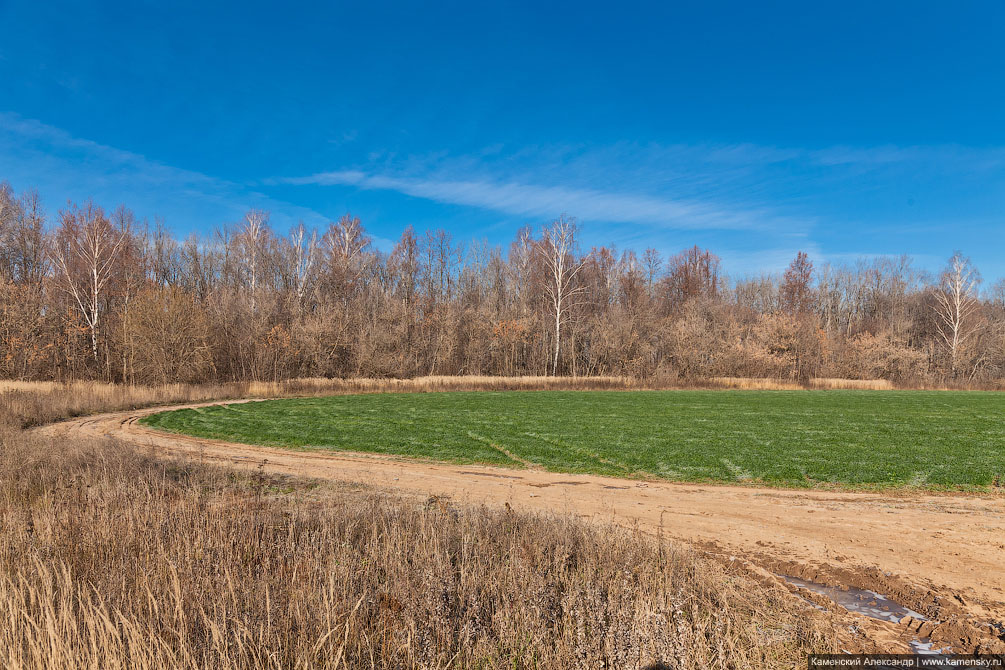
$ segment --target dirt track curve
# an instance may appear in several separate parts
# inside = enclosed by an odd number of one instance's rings
[[[243,468],[310,477],[353,481],[463,504],[509,504],[516,509],[575,514],[597,521],[638,528],[685,541],[728,561],[738,560],[769,578],[769,573],[788,574],[826,583],[872,589],[891,596],[918,612],[936,612],[941,620],[952,614],[986,622],[1005,619],[1005,496],[989,496],[813,491],[642,481],[549,472],[542,470],[434,463],[419,460],[330,451],[295,451],[194,438],[150,430],[136,421],[144,415],[177,407],[110,413],[45,426],[38,430],[54,435],[116,438],[164,455],[195,457]]]

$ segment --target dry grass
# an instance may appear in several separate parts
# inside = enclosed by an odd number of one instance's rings
[[[98,382],[71,382],[55,384],[46,389],[12,388],[0,392],[0,423],[26,428],[66,418],[107,411],[121,410],[167,403],[193,402],[218,398],[223,399],[243,397],[248,393],[248,384],[193,385],[175,384],[153,387],[115,385]]]
[[[834,378],[813,378],[810,383],[810,388],[829,389],[848,389],[871,390],[893,390],[896,388],[893,383],[888,380],[882,379],[871,379],[865,380]]]
[[[802,390],[807,388],[816,389],[848,389],[871,390],[892,390],[898,387],[888,380],[878,379],[863,380],[836,378],[812,378],[807,385],[792,380],[765,378],[733,377],[717,377],[710,380],[712,386],[719,388],[745,390]]]
[[[387,392],[427,392],[457,390],[605,390],[634,388],[637,384],[628,378],[612,377],[550,377],[434,376],[409,379],[339,379],[309,378],[270,382],[241,382],[196,385],[188,384],[172,384],[157,386],[130,386],[86,381],[63,383],[39,382],[0,382],[0,422],[25,428],[81,415],[164,404],[235,398],[305,396]]]
[[[601,531],[575,519],[532,516],[501,510],[458,508],[443,500],[408,500],[354,487],[231,472],[192,462],[165,462],[112,442],[53,443],[32,432],[0,427],[0,666],[7,668],[387,668],[527,668],[642,667],[662,661],[666,667],[715,668],[788,667],[801,663],[809,648],[828,649],[818,626],[798,605],[682,547],[671,547],[641,533]],[[139,403],[141,395],[98,390],[94,397],[78,396],[75,411],[96,411],[118,402]],[[170,393],[209,393],[203,388],[152,391],[142,397],[158,401],[179,400]],[[66,389],[54,389],[50,417],[66,409]]]
[[[710,380],[710,384],[718,388],[744,390],[800,390],[805,388],[805,386],[790,380],[785,380],[765,378],[731,377],[717,377]]]
[[[58,382],[40,381],[0,380],[0,393],[11,391],[49,392],[59,386]]]
[[[428,376],[405,379],[390,379],[358,378],[345,380],[321,378],[304,378],[281,382],[251,382],[249,389],[252,394],[269,396],[288,391],[293,386],[299,393],[352,392],[423,392],[462,390],[606,390],[640,387],[640,382],[627,377],[566,377],[532,376],[507,377],[503,376],[472,375],[468,376]]]

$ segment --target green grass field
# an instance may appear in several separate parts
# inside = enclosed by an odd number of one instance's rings
[[[147,426],[192,435],[260,445],[372,452],[517,467],[540,466],[550,470],[695,481],[750,482],[799,487],[826,485],[967,488],[991,486],[998,477],[1005,481],[1005,394],[976,392],[858,391],[467,392],[358,395],[274,400],[158,413],[142,419]]]

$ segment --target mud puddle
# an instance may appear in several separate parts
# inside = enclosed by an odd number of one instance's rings
[[[852,587],[845,587],[829,586],[790,576],[780,575],[786,582],[824,596],[852,612],[894,623],[898,623],[907,615],[919,620],[928,620],[924,616],[876,592]]]
[[[908,643],[914,653],[920,655],[939,655],[949,653],[949,649],[939,649],[935,648],[935,644],[927,637],[916,638]],[[937,668],[943,666],[927,666]]]
[[[898,623],[905,617],[910,617],[918,621],[929,621],[925,616],[874,591],[852,587],[829,586],[803,579],[785,575],[778,575],[788,583],[826,597],[851,612],[892,623]],[[916,637],[908,643],[913,653],[921,655],[937,655],[949,651],[945,649],[937,649],[932,641],[927,637]]]

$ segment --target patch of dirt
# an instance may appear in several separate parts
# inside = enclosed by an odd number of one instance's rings
[[[1005,648],[1005,497],[990,495],[939,495],[916,492],[845,492],[772,489],[743,486],[681,484],[657,481],[635,482],[618,478],[550,472],[532,467],[515,473],[500,467],[443,464],[400,457],[332,451],[299,451],[230,443],[161,432],[138,424],[138,419],[152,412],[228,402],[128,411],[72,420],[35,429],[51,435],[116,438],[167,456],[182,456],[224,463],[231,467],[354,482],[462,504],[492,504],[530,511],[573,514],[599,522],[640,529],[692,545],[771,588],[779,588],[832,613],[840,621],[838,638],[849,651],[898,651],[923,628],[932,641],[960,652]],[[931,619],[930,626],[915,620],[894,624],[851,615],[784,584],[780,573],[832,586],[850,586],[875,591]]]

